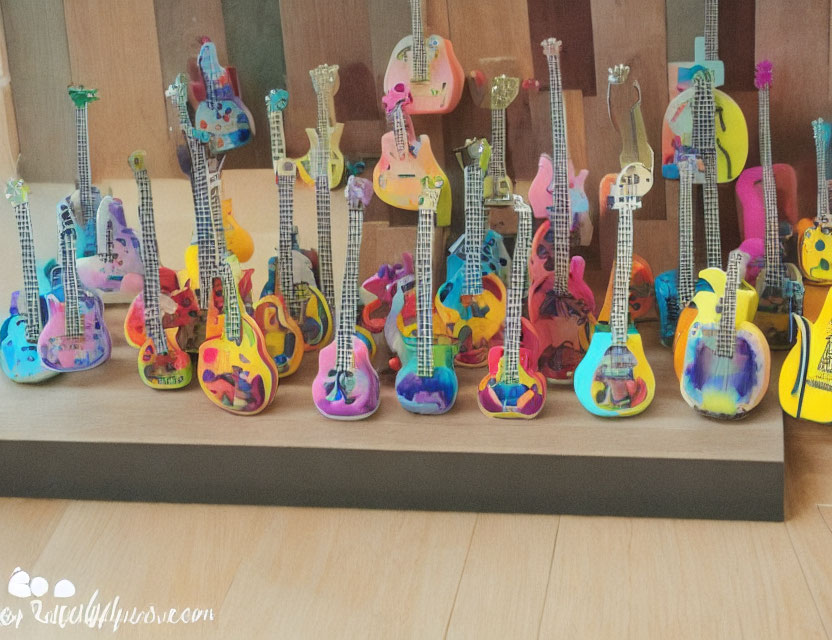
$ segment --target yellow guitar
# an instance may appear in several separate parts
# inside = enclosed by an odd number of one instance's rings
[[[505,162],[506,128],[506,109],[517,98],[520,83],[519,78],[502,75],[492,79],[490,83],[490,98],[488,106],[491,111],[492,128],[491,147],[492,151],[489,161],[488,170],[483,186],[486,206],[510,206],[513,202],[513,187],[511,179],[507,176]]]
[[[329,158],[328,169],[329,188],[334,189],[341,183],[344,173],[344,156],[339,146],[345,124],[336,122],[333,97],[339,88],[340,81],[338,73],[339,65],[322,65],[310,71],[317,97],[317,129],[308,128],[305,130],[310,143],[310,148],[306,155],[296,160],[299,175],[304,182],[311,185],[315,185],[315,154],[320,152]]]
[[[814,132],[818,181],[817,202],[817,215],[814,220],[801,219],[797,227],[799,265],[804,275],[808,280],[828,285],[832,283],[832,218],[829,213],[827,174],[826,167],[831,130],[830,124],[819,118],[812,123]]]

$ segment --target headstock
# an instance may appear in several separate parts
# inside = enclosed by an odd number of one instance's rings
[[[30,189],[23,179],[9,179],[6,186],[5,196],[15,206],[28,202],[28,196]]]
[[[338,72],[340,66],[323,64],[309,71],[309,73],[316,93],[328,95],[333,95],[337,92],[340,85],[340,81]]]
[[[608,84],[614,84],[618,85],[622,84],[626,81],[630,71],[630,66],[623,64],[616,64],[614,67],[608,68]]]
[[[625,208],[633,209],[641,207],[642,198],[639,194],[639,184],[643,180],[645,175],[650,175],[649,171],[641,162],[632,162],[621,169],[620,173],[617,175],[614,187],[611,191],[612,208],[618,210]]]
[[[135,173],[145,171],[146,167],[145,163],[146,153],[144,150],[137,150],[132,152],[128,158],[128,163],[131,169]]]
[[[764,60],[755,65],[755,85],[757,89],[765,89],[770,88],[772,81],[772,76],[773,64],[768,60]]]
[[[463,170],[468,166],[477,164],[484,173],[487,169],[491,153],[491,147],[485,138],[480,139],[474,138],[466,140],[465,145],[454,150],[456,158]]]
[[[527,201],[521,196],[517,194],[513,194],[513,206],[514,210],[518,215],[521,214],[531,213],[531,207]]]
[[[414,101],[408,86],[403,83],[398,83],[389,89],[386,95],[382,97],[382,101],[388,114],[393,112],[396,107],[400,105],[403,110]]]
[[[68,86],[68,94],[77,108],[83,108],[88,104],[99,99],[97,95],[97,89],[89,89],[81,85],[77,86]]]
[[[510,77],[503,74],[492,79],[490,89],[490,108],[497,110],[504,110],[515,100],[519,92],[520,82],[519,77]]]
[[[289,97],[288,91],[284,89],[272,89],[265,98],[267,108],[269,113],[280,112],[284,110],[287,106]]]
[[[556,57],[560,55],[562,48],[562,43],[563,42],[553,37],[542,40],[541,45],[544,54],[548,57]]]
[[[355,176],[349,176],[345,192],[349,208],[354,209],[367,206],[371,200],[373,195],[373,185],[371,181],[366,179]]]
[[[175,78],[173,82],[168,87],[165,92],[165,96],[170,99],[172,103],[177,109],[181,121],[183,114],[187,115],[187,77],[184,73],[180,73]]]
[[[695,74],[693,78],[694,87],[700,89],[711,90],[713,86],[713,72],[704,68],[700,68]]]
[[[222,68],[219,62],[216,46],[209,38],[203,36],[199,53],[197,57],[197,63],[206,81],[212,77],[216,72],[221,70]]]
[[[290,176],[294,179],[296,175],[297,170],[295,161],[287,158],[282,158],[278,164],[277,170],[278,176]]]
[[[58,231],[61,236],[69,232],[74,232],[75,224],[75,220],[70,206],[65,200],[58,203],[57,212]]]
[[[445,181],[439,176],[434,177],[426,176],[422,180],[422,190],[419,199],[419,208],[427,211],[435,212],[438,204],[441,189]]]

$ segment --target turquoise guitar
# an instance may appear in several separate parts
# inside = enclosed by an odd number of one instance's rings
[[[77,189],[65,200],[70,206],[75,223],[77,240],[76,246],[78,258],[92,256],[97,253],[97,214],[102,197],[99,189],[92,185],[89,146],[87,104],[98,100],[97,89],[88,89],[82,86],[70,86],[67,92],[75,107],[77,171]]]

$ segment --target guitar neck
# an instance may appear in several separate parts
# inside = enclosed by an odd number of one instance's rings
[[[223,288],[223,304],[224,322],[223,333],[227,339],[239,343],[241,334],[241,315],[237,285],[234,279],[230,263],[225,259],[219,269]]]
[[[506,177],[505,159],[505,138],[506,132],[505,109],[491,109],[491,155],[489,161],[488,171],[495,184],[494,189],[497,187],[496,182]]]
[[[211,301],[211,295],[213,279],[217,274],[216,249],[214,243],[213,223],[208,181],[208,172],[205,145],[197,142],[193,147],[192,159],[192,186],[195,209],[195,220],[197,235],[199,282],[199,297],[201,309],[207,309]]]
[[[725,292],[722,301],[722,307],[717,340],[717,355],[726,358],[732,358],[734,353],[736,338],[736,296],[740,281],[739,267],[740,263],[740,252],[732,252],[730,256],[726,278]]]
[[[318,139],[316,163],[317,173],[328,172],[329,156],[330,149],[329,144],[329,132],[330,128],[329,119],[329,107],[327,97],[322,89],[317,92],[317,127]]]
[[[213,237],[215,248],[216,256],[215,258],[218,262],[224,260],[228,252],[225,233],[225,229],[223,221],[221,194],[221,182],[220,169],[210,171],[209,177],[209,186],[210,192],[209,196],[211,212]]]
[[[553,175],[551,188],[553,200],[552,207],[549,212],[550,226],[553,233],[553,248],[555,256],[554,271],[555,275],[554,290],[559,295],[566,295],[568,291],[569,245],[569,231],[571,224],[571,211],[568,188],[568,146],[563,98],[561,73],[559,66],[559,56],[549,54],[547,58],[549,69],[550,93],[550,109],[553,143]]]
[[[613,289],[613,295],[610,319],[612,338],[612,344],[620,346],[626,345],[627,339],[629,304],[629,287],[632,268],[633,218],[633,205],[626,204],[619,209],[615,267]]]
[[[84,226],[88,225],[95,215],[93,208],[89,146],[87,109],[86,105],[75,109],[77,156],[77,165],[80,199]]]
[[[722,264],[717,179],[716,136],[714,121],[715,115],[713,84],[708,72],[704,72],[707,77],[697,76],[695,80],[693,139],[694,146],[701,155],[705,168],[705,182],[703,186],[703,195],[706,242],[707,266],[721,268]]]
[[[277,165],[278,161],[286,156],[286,152],[283,121],[283,112],[278,110],[269,110],[268,116],[270,133],[271,149],[271,153],[274,171],[277,172]]]
[[[694,272],[694,253],[692,203],[692,169],[684,162],[680,167],[679,225],[679,256],[678,279],[678,309],[684,309],[693,297],[695,291]]]
[[[408,117],[404,112],[400,104],[395,107],[391,113],[391,120],[397,154],[400,160],[404,159],[409,149],[407,118]]]
[[[300,311],[300,304],[295,295],[294,284],[292,249],[293,205],[295,175],[279,175],[278,180],[279,206],[279,239],[278,268],[281,291],[285,301],[288,306],[293,317],[299,317]]]
[[[484,230],[483,180],[481,168],[478,160],[464,167],[465,209],[465,272],[464,295],[478,295],[482,293],[482,279],[481,252]]]
[[[417,375],[424,378],[432,377],[434,370],[433,358],[432,285],[432,254],[434,210],[420,208],[418,221],[416,258],[415,262],[417,286],[416,293],[418,330],[417,337]]]
[[[827,171],[826,156],[828,152],[827,146],[827,142],[823,133],[824,122],[820,119],[813,122],[816,153],[817,187],[817,211],[816,222],[821,226],[829,226],[832,222],[829,215],[829,206],[830,194],[832,194],[832,185],[828,184]]]
[[[522,327],[522,300],[525,287],[525,279],[532,238],[532,215],[531,208],[523,201],[517,203],[516,210],[518,217],[518,228],[512,262],[510,283],[507,301],[507,314],[505,322],[504,359],[505,382],[509,384],[518,384],[520,375],[519,355]]]
[[[331,216],[331,197],[328,176],[325,172],[316,178],[315,184],[316,196],[318,247],[318,252],[321,283],[321,290],[328,304],[332,307],[334,299],[334,286],[330,220]]]
[[[718,0],[706,0],[705,27],[704,33],[705,37],[705,57],[707,61],[714,61],[718,60]]]
[[[358,280],[359,262],[363,222],[363,209],[360,205],[356,207],[349,206],[348,239],[344,275],[342,282],[341,303],[337,336],[336,367],[340,372],[351,371],[354,367],[353,339],[357,309],[358,293]]]
[[[772,162],[769,105],[769,87],[759,89],[758,98],[760,152],[762,168],[764,201],[766,229],[765,243],[766,285],[780,289],[783,283],[782,263],[779,236],[776,187]]]
[[[411,82],[424,82],[429,79],[428,70],[427,55],[425,47],[425,41],[423,15],[422,0],[410,0],[411,14],[412,38],[411,63]]]
[[[142,237],[140,248],[140,253],[145,270],[143,285],[144,318],[148,336],[152,339],[157,353],[167,353],[168,349],[166,338],[161,321],[160,300],[160,289],[158,247],[156,234],[151,187],[147,169],[134,170],[134,176],[139,193],[139,207],[138,212]]]
[[[40,308],[36,261],[33,234],[28,200],[20,204],[14,205],[14,209],[21,250],[24,293],[26,304],[26,322],[25,337],[27,342],[32,343],[37,342],[43,325]]]
[[[62,230],[60,242],[61,250],[61,266],[64,292],[65,330],[65,335],[71,337],[81,337],[83,333],[83,325],[81,321],[79,303],[79,286],[75,260],[76,250],[76,236],[75,231],[72,227]]]

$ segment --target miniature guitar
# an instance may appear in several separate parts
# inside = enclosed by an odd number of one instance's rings
[[[692,177],[696,160],[693,156],[680,157],[679,173],[680,177],[680,188],[678,208],[679,242],[679,257],[678,268],[661,273],[655,280],[655,291],[660,323],[659,333],[661,342],[664,346],[672,346],[680,314],[688,305],[695,293],[693,228],[692,209]]]
[[[662,176],[669,179],[678,179],[676,159],[677,153],[689,153],[689,147],[700,149],[694,138],[695,103],[695,88],[683,88],[694,80],[697,74],[703,73],[712,78],[712,84],[709,88],[714,104],[713,119],[715,130],[716,165],[714,173],[719,183],[734,181],[742,171],[748,155],[748,130],[744,115],[738,104],[724,92],[713,88],[724,83],[724,67],[718,59],[718,0],[706,0],[705,39],[697,38],[695,44],[696,61],[685,68],[679,69],[679,80],[682,91],[672,99],[665,112],[662,127]],[[694,179],[694,183],[704,183],[705,175],[697,174]]]
[[[795,316],[798,332],[797,342],[787,356],[782,366],[779,381],[779,397],[781,406],[786,413],[794,417],[826,424],[832,423],[832,292],[831,288],[826,296],[822,310],[814,323],[810,323],[805,317]]]
[[[444,172],[435,159],[428,136],[423,134],[417,137],[414,132],[413,125],[408,112],[412,106],[413,98],[409,88],[402,82],[390,88],[382,100],[393,130],[385,133],[381,141],[381,156],[373,170],[373,184],[375,192],[382,201],[400,209],[417,210],[422,188],[421,181],[425,176],[440,176],[444,180],[437,211],[437,224],[444,227],[450,224],[452,198],[450,185]]]
[[[730,252],[725,292],[719,304],[715,303],[700,312],[689,333],[680,385],[682,395],[689,405],[698,412],[713,418],[728,419],[742,418],[760,403],[768,387],[771,359],[769,348],[764,335],[755,325],[737,317],[736,295],[740,282],[740,263],[749,257],[738,250]]]
[[[614,207],[619,212],[613,300],[610,323],[596,326],[589,349],[574,372],[574,386],[579,402],[590,412],[601,417],[621,417],[635,415],[644,411],[652,402],[655,391],[655,377],[644,353],[641,337],[632,322],[628,322],[628,296],[630,275],[632,268],[633,211],[641,206],[641,199],[636,194],[635,180],[643,168],[625,168],[621,172],[613,193]]]
[[[402,83],[411,89],[414,99],[411,114],[447,113],[455,109],[461,97],[464,85],[464,73],[450,41],[438,35],[424,36],[423,0],[410,0],[412,34],[401,39],[394,49],[387,66],[383,84],[385,93],[398,84]]]
[[[584,246],[590,244],[593,231],[592,223],[589,217],[589,202],[583,187],[589,172],[584,169],[576,176],[569,155],[567,140],[567,128],[560,68],[561,41],[554,38],[548,38],[541,43],[548,64],[550,99],[550,114],[553,143],[553,153],[551,157],[545,153],[540,156],[537,173],[529,189],[529,199],[535,218],[549,220],[548,208],[554,203],[556,190],[561,188],[556,181],[566,180],[571,207],[570,236],[574,244]],[[530,268],[537,272],[532,274],[532,278],[540,277],[539,264],[547,262],[552,250],[552,240],[548,225],[545,221],[538,229],[533,241]],[[566,165],[566,174],[560,169]]]
[[[45,366],[41,359],[38,349],[38,339],[43,327],[43,319],[46,315],[45,305],[39,290],[32,226],[28,199],[29,187],[21,180],[8,180],[5,194],[13,206],[18,232],[21,252],[25,308],[21,311],[18,303],[20,291],[16,292],[12,295],[9,316],[0,327],[0,361],[3,371],[10,380],[20,383],[36,383],[55,376],[57,372]],[[51,295],[57,295],[53,289]]]
[[[337,123],[334,111],[334,96],[340,87],[339,66],[323,64],[309,71],[317,98],[317,129],[306,128],[306,133],[310,143],[310,148],[306,155],[297,160],[298,172],[304,183],[318,185],[319,172],[326,168],[328,187],[333,189],[340,185],[343,178],[345,165],[343,154],[339,147],[344,127],[343,123]]]
[[[145,341],[139,345],[138,370],[143,383],[154,389],[177,389],[188,385],[192,377],[192,365],[190,356],[177,343],[178,327],[163,328],[162,289],[160,279],[161,268],[159,262],[151,188],[145,163],[145,151],[134,151],[129,157],[128,162],[134,174],[139,191],[139,217],[142,234],[141,250],[143,263],[146,267],[143,290],[131,306],[131,310],[139,307],[142,312],[142,333],[146,334]],[[165,296],[167,306],[176,308],[176,302]],[[194,310],[197,306],[195,296],[189,291]],[[130,312],[125,322],[125,327],[130,317]]]
[[[796,330],[791,314],[802,314],[804,288],[799,268],[791,263],[783,263],[779,229],[777,193],[772,163],[771,144],[769,121],[769,90],[771,83],[771,62],[764,61],[757,65],[755,80],[759,98],[760,152],[762,169],[766,227],[765,244],[765,267],[760,273],[756,283],[759,299],[755,323],[765,336],[771,349],[788,349],[794,343]]]
[[[243,102],[235,93],[231,75],[228,70],[220,65],[217,54],[216,45],[206,38],[200,49],[197,61],[204,83],[205,95],[196,108],[194,120],[197,128],[211,134],[208,143],[211,154],[218,154],[243,146],[249,142],[254,132],[254,124],[251,114]]]
[[[480,382],[477,395],[478,405],[485,415],[500,418],[534,418],[542,409],[546,398],[547,382],[545,376],[537,370],[537,357],[533,352],[520,346],[522,317],[522,300],[525,287],[526,266],[531,245],[532,227],[532,210],[520,196],[514,195],[515,209],[518,216],[518,230],[512,264],[512,275],[508,293],[507,313],[505,323],[505,338],[503,346],[494,346],[489,352],[489,372]],[[526,336],[537,334],[530,325],[526,330]]]
[[[80,286],[75,264],[77,252],[75,244],[75,232],[74,220],[69,204],[63,200],[58,206],[59,234],[59,248],[64,298],[63,303],[51,293],[47,298],[49,318],[38,339],[38,351],[45,366],[59,372],[81,371],[100,365],[110,358],[111,350],[111,339],[103,317],[103,303],[97,295]]]
[[[92,186],[88,129],[88,114],[87,105],[91,102],[98,100],[97,89],[88,89],[81,86],[69,86],[68,93],[73,102],[75,110],[77,173],[78,188],[67,199],[75,219],[76,227],[78,257],[92,256],[97,253],[96,238],[96,216],[102,196],[98,187]]]
[[[501,333],[506,312],[506,289],[501,279],[494,273],[483,274],[481,263],[481,249],[484,237],[485,215],[483,199],[483,173],[488,164],[490,149],[485,139],[469,139],[464,146],[454,151],[464,172],[465,196],[465,268],[448,274],[449,279],[439,287],[436,297],[436,311],[439,333],[454,339],[459,350],[454,361],[461,366],[477,367],[486,365],[490,346],[503,340]]]
[[[390,312],[393,298],[397,284],[402,278],[413,275],[413,259],[412,254],[404,252],[401,263],[381,265],[377,271],[361,285],[360,296],[363,303],[361,314],[361,324],[373,334],[382,332],[387,318]]]
[[[223,311],[213,308],[211,313],[216,316],[215,335],[206,340],[199,348],[198,375],[200,385],[208,398],[217,406],[235,415],[255,415],[270,405],[274,398],[279,378],[274,362],[267,352],[264,336],[254,321],[244,310],[230,262],[226,259],[220,266],[223,295]]]
[[[818,181],[817,202],[817,214],[813,221],[802,221],[798,228],[798,253],[800,268],[806,278],[813,282],[824,284],[832,284],[832,217],[829,212],[827,163],[826,158],[830,141],[830,125],[819,118],[812,123],[814,132]]]
[[[279,199],[279,250],[277,258],[277,269],[279,281],[267,292],[264,288],[263,297],[267,299],[269,294],[280,294],[301,333],[301,342],[294,345],[287,333],[283,353],[289,363],[287,371],[295,364],[296,370],[303,353],[296,353],[296,347],[306,351],[319,349],[326,345],[332,337],[333,323],[330,307],[323,293],[314,285],[297,277],[296,270],[299,259],[305,257],[292,247],[293,230],[294,192],[296,177],[296,166],[293,160],[284,158],[278,161],[277,180]],[[270,350],[276,354],[278,347],[276,335],[270,338]],[[265,324],[263,314],[266,310],[261,310],[256,316]],[[288,317],[284,326],[290,327]],[[309,278],[314,279],[310,270]]]
[[[380,386],[378,374],[372,365],[366,344],[355,333],[355,322],[357,317],[359,261],[364,208],[372,198],[372,182],[350,175],[346,190],[349,212],[347,247],[344,276],[342,281],[341,302],[336,341],[320,351],[318,371],[312,385],[312,395],[316,408],[325,417],[342,420],[357,420],[370,416],[378,409],[380,398]]]
[[[485,205],[490,206],[510,206],[513,202],[513,185],[511,179],[507,176],[505,159],[506,139],[506,109],[516,98],[519,92],[520,79],[516,77],[508,77],[504,74],[492,79],[490,83],[490,95],[489,106],[491,113],[491,154],[484,184]]]
[[[402,354],[403,365],[396,375],[395,389],[398,400],[405,410],[418,414],[443,414],[451,409],[457,397],[458,383],[454,367],[454,347],[440,337],[434,345],[432,278],[432,251],[435,213],[442,185],[440,179],[431,180],[426,178],[418,217],[416,260],[416,298],[418,321],[415,333],[405,337],[405,344]]]

